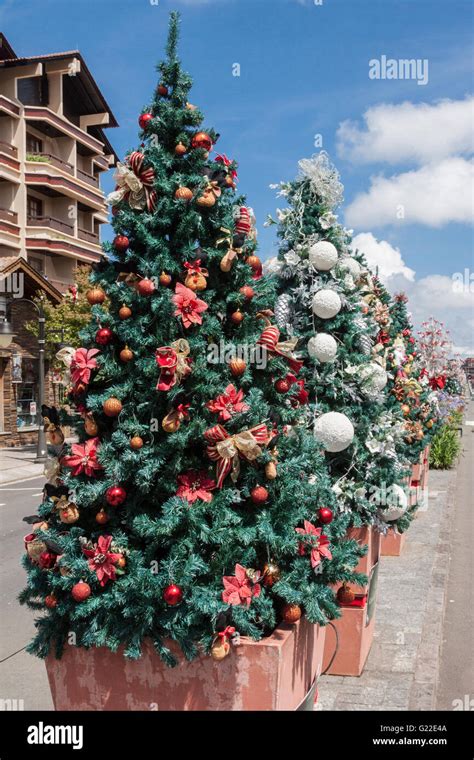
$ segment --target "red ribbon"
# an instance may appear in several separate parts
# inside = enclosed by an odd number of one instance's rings
[[[217,462],[217,488],[222,488],[225,479],[233,468],[237,478],[239,470],[239,457],[251,462],[260,455],[259,444],[267,445],[273,437],[264,423],[231,436],[222,425],[215,425],[204,433],[205,440],[212,445],[207,446],[207,453],[211,460]],[[225,446],[218,445],[228,441]]]
[[[234,634],[236,630],[235,627],[229,626],[227,626],[224,631],[219,632],[218,631],[217,636],[223,638],[221,639],[225,640],[225,638],[230,637]]]
[[[156,191],[151,189],[154,181],[154,171],[153,167],[142,169],[144,158],[144,154],[138,151],[133,151],[127,158],[130,167],[142,184],[145,191],[147,207],[148,211],[153,212],[156,206]]]
[[[429,381],[430,387],[434,390],[443,390],[445,386],[446,382],[446,376],[442,375],[438,375],[440,376],[435,376],[430,378]]]
[[[267,350],[272,354],[280,356],[286,359],[293,372],[298,373],[303,365],[303,362],[298,360],[294,357],[289,349],[284,349],[285,344],[279,344],[280,330],[275,325],[270,325],[265,327],[260,337],[257,341],[257,344],[265,346]]]

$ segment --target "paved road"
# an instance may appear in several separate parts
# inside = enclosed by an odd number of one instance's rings
[[[449,568],[446,610],[443,627],[443,636],[437,704],[437,709],[452,711],[453,707],[474,710],[474,565],[473,555],[474,539],[473,499],[474,489],[474,425],[463,425],[463,452],[459,467],[454,498],[455,508],[452,515]],[[471,401],[466,417],[467,421],[474,422],[474,403]]]
[[[23,536],[29,532],[29,525],[22,521],[23,517],[36,514],[44,481],[43,477],[20,481],[12,485],[0,487],[0,554],[1,558],[0,573],[0,700],[11,699],[23,700],[24,710],[53,709],[45,669],[43,662],[25,652],[24,648],[34,633],[33,612],[18,604],[17,596],[24,586],[26,575],[19,562],[23,551]]]

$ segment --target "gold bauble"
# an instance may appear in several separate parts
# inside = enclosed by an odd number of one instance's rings
[[[175,192],[175,199],[180,200],[190,201],[193,197],[193,193],[192,190],[186,187],[179,187]]]
[[[121,401],[114,397],[112,397],[103,402],[103,410],[107,417],[115,417],[119,415],[123,407]]]
[[[238,358],[230,360],[229,365],[231,372],[235,377],[239,377],[243,375],[245,371],[247,366],[245,360]]]

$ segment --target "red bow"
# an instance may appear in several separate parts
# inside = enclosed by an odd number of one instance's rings
[[[235,627],[229,626],[227,626],[224,631],[219,632],[218,631],[217,636],[222,638],[224,640],[229,637],[230,637],[234,634],[236,630]]]
[[[207,453],[210,459],[217,462],[217,488],[222,488],[226,477],[232,470],[232,479],[235,483],[240,473],[240,457],[250,462],[258,458],[263,453],[259,444],[267,445],[273,437],[264,423],[231,436],[221,425],[216,425],[205,432],[204,436],[207,442],[211,444],[207,448]]]
[[[292,353],[298,341],[295,339],[283,343],[279,343],[280,331],[276,326],[269,324],[263,331],[260,337],[257,341],[257,345],[263,345],[272,354],[280,356],[286,359],[293,372],[298,373],[303,365],[302,361],[296,359]]]
[[[149,189],[152,187],[154,180],[154,171],[153,167],[143,169],[144,154],[138,151],[133,151],[128,157],[128,162],[130,167],[142,184],[144,188],[146,197],[147,208],[149,212],[153,212],[155,210],[156,202],[156,191]]]
[[[430,378],[429,381],[430,387],[434,390],[443,390],[445,386],[446,382],[446,376],[442,375],[438,375],[440,376],[435,376]]]

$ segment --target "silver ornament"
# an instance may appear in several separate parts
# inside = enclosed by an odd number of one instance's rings
[[[284,329],[291,323],[293,314],[293,306],[291,297],[287,294],[281,294],[277,299],[274,310],[276,323],[280,329]]]
[[[372,346],[372,339],[367,335],[361,335],[359,339],[360,349],[363,354],[368,356],[371,354]]]

